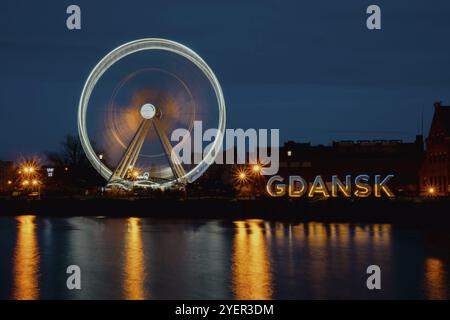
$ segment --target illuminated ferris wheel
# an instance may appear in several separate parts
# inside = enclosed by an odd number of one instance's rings
[[[136,187],[147,188],[165,188],[183,185],[194,181],[203,174],[221,149],[226,119],[225,103],[221,87],[212,70],[200,56],[186,46],[169,40],[149,38],[133,41],[120,46],[110,52],[94,67],[85,83],[79,102],[78,117],[78,127],[80,139],[84,150],[91,164],[107,182],[107,186],[129,190]],[[188,134],[193,131],[195,121],[201,121],[203,127],[217,129],[215,138],[197,163],[174,161],[172,153],[175,142],[171,140],[171,133],[176,129],[185,129]]]

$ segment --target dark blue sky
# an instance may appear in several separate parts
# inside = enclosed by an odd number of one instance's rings
[[[435,99],[450,104],[450,4],[449,0],[417,1],[408,0],[382,1],[349,0],[343,1],[229,1],[144,0],[110,1],[28,1],[2,0],[0,15],[0,159],[17,159],[19,153],[25,155],[58,148],[58,143],[66,133],[76,133],[77,104],[83,83],[96,62],[109,51],[124,42],[145,37],[163,37],[186,44],[202,56],[212,68],[221,82],[227,103],[228,119],[227,127],[280,128],[282,141],[289,139],[322,143],[343,139],[386,138],[412,140],[420,128],[420,117],[423,108],[426,131],[429,125]],[[82,9],[82,31],[66,30],[66,6],[77,3]],[[376,3],[382,8],[382,31],[366,30],[366,7]]]

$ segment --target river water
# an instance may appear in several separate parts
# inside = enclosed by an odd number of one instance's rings
[[[256,219],[236,221],[203,220],[159,220],[144,218],[73,217],[69,218],[37,217],[31,216],[0,217],[0,299],[348,299],[449,299],[450,289],[449,265],[450,261],[450,234],[437,231],[399,228],[383,224],[357,225],[353,224],[295,223],[270,222]],[[368,265],[378,265],[381,270],[381,290],[368,290],[366,284]],[[78,265],[81,271],[81,290],[69,290],[66,285],[68,265]]]

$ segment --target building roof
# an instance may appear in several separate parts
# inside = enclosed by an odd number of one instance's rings
[[[437,124],[438,122],[440,127],[442,128],[444,132],[446,137],[450,137],[450,106],[444,106],[440,103],[442,102],[437,102],[433,105],[435,106],[435,112],[433,117],[432,126]]]

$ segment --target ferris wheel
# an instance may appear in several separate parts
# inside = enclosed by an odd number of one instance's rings
[[[200,56],[189,48],[179,43],[165,39],[147,38],[126,43],[113,50],[103,57],[90,73],[84,85],[79,102],[78,113],[78,130],[82,146],[90,163],[107,182],[107,187],[129,190],[136,187],[145,188],[168,188],[193,182],[203,174],[221,150],[226,120],[225,102],[220,84],[212,70]],[[217,132],[213,141],[201,156],[201,160],[193,163],[184,163],[174,160],[172,153],[175,142],[171,140],[171,133],[178,128],[183,128],[188,133],[192,133],[195,121],[206,123]]]

